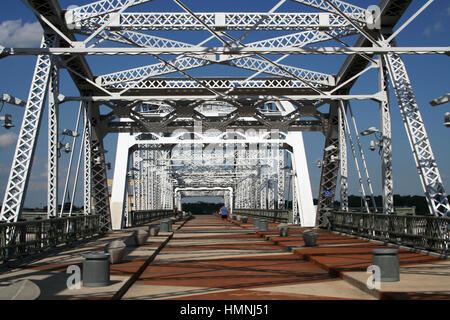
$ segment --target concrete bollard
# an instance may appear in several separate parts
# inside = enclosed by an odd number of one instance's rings
[[[393,282],[400,281],[399,261],[398,254],[398,249],[391,249],[387,248],[385,249],[376,249],[372,250],[373,255],[372,260],[372,264],[380,267],[381,276],[380,281],[383,282]]]
[[[169,220],[163,220],[165,221],[161,221],[160,226],[160,232],[170,232],[171,230],[171,224]]]
[[[105,246],[104,251],[109,254],[110,258],[110,263],[113,264],[119,263],[122,259],[123,258],[126,246],[125,242],[121,240],[115,240]]]
[[[259,230],[262,231],[267,231],[268,229],[268,222],[267,220],[261,219],[259,222]]]
[[[83,287],[101,287],[108,286],[110,281],[110,255],[107,253],[88,253],[82,255],[85,259],[83,262]]]
[[[149,232],[150,236],[157,236],[160,230],[160,227],[155,225],[150,225],[149,228]]]
[[[307,247],[312,247],[317,245],[316,243],[318,236],[319,235],[315,232],[311,230],[309,230],[302,233],[302,236],[304,240],[306,248]]]
[[[132,247],[137,246],[137,244],[134,236],[133,234],[129,236],[124,240],[124,244],[125,243],[127,247]]]
[[[140,246],[145,244],[147,239],[149,235],[147,231],[143,230],[138,230],[134,232],[133,235],[135,238],[136,243]]]
[[[277,227],[279,231],[279,235],[282,237],[287,237],[288,235],[289,229],[288,224],[282,223],[277,226]]]
[[[259,229],[260,218],[253,218],[253,226],[255,229]]]

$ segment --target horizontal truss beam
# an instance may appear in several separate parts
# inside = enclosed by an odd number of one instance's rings
[[[235,48],[217,47],[200,47],[195,46],[188,48],[172,48],[168,49],[152,48],[84,48],[80,47],[70,48],[8,48],[0,47],[0,58],[12,55],[148,55],[201,54],[220,54],[227,55],[246,54],[250,55],[265,54],[282,54],[305,55],[351,55],[364,53],[369,55],[394,53],[399,54],[443,54],[450,55],[450,46],[434,47],[305,47],[299,48],[295,47],[277,48],[262,48],[240,47]]]
[[[281,30],[306,30],[314,28],[323,28],[331,30],[336,29],[355,29],[347,20],[336,14],[326,13],[236,13],[229,12],[221,13],[195,13],[196,19],[191,14],[178,12],[171,13],[157,12],[149,12],[147,13],[113,13],[87,19],[70,25],[74,30],[94,31],[105,24],[109,25],[104,29],[123,30],[168,30],[172,31],[177,30],[192,30],[197,31],[206,30],[206,26],[213,30],[218,30],[222,31],[231,30],[247,31],[248,30],[256,31]],[[357,23],[361,26],[365,26],[365,19],[364,15],[359,14],[357,18],[363,18],[361,22]],[[77,20],[77,17],[72,18]]]

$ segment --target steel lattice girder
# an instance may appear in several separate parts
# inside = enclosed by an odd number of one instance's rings
[[[326,136],[325,145],[322,163],[322,169],[318,199],[317,214],[317,226],[322,223],[323,214],[328,210],[334,210],[334,198],[339,170],[340,165],[339,152],[340,154],[339,147],[340,147],[339,140],[339,114],[338,116],[339,109],[337,103],[332,103],[330,107],[329,117],[325,132]]]
[[[157,76],[177,72],[177,70],[187,70],[205,66],[211,65],[210,56],[205,56],[204,59],[187,57],[173,60],[172,65],[160,63],[113,73],[100,76],[96,78],[96,84],[107,87],[113,85],[121,84],[121,88],[129,88],[134,86],[135,82]],[[334,85],[334,80],[331,75],[286,65],[279,65],[280,67],[275,66],[259,58],[245,57],[244,58],[232,59],[226,63],[236,67],[253,71],[257,71],[264,70],[265,73],[292,79],[292,75],[281,69],[282,68],[299,78],[306,81],[326,85]]]
[[[50,56],[38,56],[29,95],[21,128],[18,139],[8,182],[5,193],[1,214],[1,221],[16,222],[20,216],[23,205],[25,193],[31,172],[31,168],[33,160],[37,137],[39,131],[43,106],[47,91],[49,78],[52,68],[52,60]],[[41,43],[41,47],[48,47],[53,46],[56,40],[56,36],[52,34],[45,34]]]
[[[59,110],[58,100],[59,88],[59,71],[55,64],[53,64],[50,76],[48,94],[48,173],[47,204],[47,217],[56,217],[58,209],[58,153],[59,147],[58,134],[59,120],[58,122]]]
[[[343,1],[335,0],[329,0],[333,5],[337,7],[337,9],[344,13],[350,18],[358,21],[365,22],[366,20],[366,9],[348,3]],[[323,0],[293,0],[293,1],[315,8],[325,11],[333,13],[337,12],[335,8],[329,3]]]
[[[32,0],[28,2],[41,14],[46,17],[60,29],[62,34],[74,41],[75,48],[56,48],[29,50],[31,49],[22,49],[4,50],[2,54],[43,54],[43,56],[48,58],[48,54],[62,55],[60,59],[68,62],[69,72],[82,93],[87,87],[97,94],[99,87],[92,82],[93,78],[83,56],[69,56],[73,54],[171,54],[175,53],[182,54],[188,53],[201,55],[204,54],[205,47],[197,46],[191,46],[183,47],[183,44],[167,43],[160,39],[146,40],[155,42],[160,47],[154,48],[84,48],[82,43],[76,42],[72,31],[68,30],[64,22],[61,22],[62,13],[56,1],[36,0]],[[230,50],[224,47],[206,48],[217,54],[235,55],[246,54],[278,53],[291,54],[348,54],[352,56],[343,67],[343,72],[340,72],[337,77],[338,83],[344,82],[349,76],[357,74],[354,70],[359,68],[352,68],[355,59],[361,57],[361,53],[370,54],[388,54],[391,56],[400,53],[449,53],[449,47],[435,48],[392,48],[383,45],[378,48],[365,48],[363,42],[358,42],[355,47],[337,48],[291,48],[291,46],[285,46],[282,41],[287,40],[287,39],[270,40],[261,42],[254,47],[246,46],[234,48]],[[355,31],[354,25],[364,26],[366,10],[360,8],[337,0],[295,0],[296,2],[320,9],[332,13],[332,15],[314,14],[319,20],[319,26],[321,19],[330,21],[334,19],[339,23],[343,23],[349,31]],[[103,0],[80,8],[68,10],[66,14],[71,15],[72,23],[80,26],[89,19],[89,23],[106,19],[114,18],[115,19],[125,17],[139,16],[139,14],[127,14],[116,13],[130,5],[140,4],[148,1],[140,1],[130,2],[123,0]],[[102,143],[102,134],[107,132],[95,132],[99,129],[95,127],[89,135],[93,143],[91,148],[98,163],[93,164],[92,171],[92,186],[89,185],[93,192],[94,201],[99,203],[99,209],[106,218],[108,205],[101,198],[107,197],[105,190],[106,175],[104,173],[104,156],[99,158],[95,151]],[[433,163],[428,168],[427,165],[422,166],[422,177],[425,189],[432,199],[430,205],[441,213],[448,212],[448,204],[442,202],[441,196],[445,198],[445,194],[438,183],[441,183],[439,173]],[[402,88],[396,90],[401,109],[406,113],[411,112],[405,117],[410,120],[414,118],[418,112],[414,110],[414,102],[406,101],[401,97],[409,95],[411,91],[405,95],[401,90],[408,91],[409,80],[407,78],[393,80],[395,86],[401,86]],[[385,14],[391,16],[391,12],[394,12],[394,17],[401,14],[408,5],[410,1],[406,0],[393,0],[389,1],[383,1],[380,5]],[[254,20],[253,24],[249,24],[252,14],[248,14],[244,17],[238,18],[243,19],[230,24],[230,28],[233,28],[232,24],[236,24],[235,28],[242,28],[242,30],[256,27],[254,26],[268,17],[271,18],[266,22],[269,27],[271,22],[277,14],[263,14],[259,13],[253,16],[261,15],[259,20]],[[417,118],[413,121],[405,121],[412,146],[414,146],[413,140],[417,137],[421,136],[426,140],[424,144],[430,144],[425,132],[416,122]],[[430,147],[425,146],[418,149],[413,149],[416,154],[416,160],[420,163],[422,158],[434,162]],[[343,95],[328,96],[323,93],[314,97],[300,96],[296,98],[300,100],[306,99],[315,100],[320,100],[326,98],[329,100],[337,100],[346,99]],[[324,179],[321,183],[321,187],[325,187],[330,183],[332,194],[334,196],[334,187],[332,181],[334,178],[334,169],[326,168],[332,170],[325,173],[328,179]],[[241,63],[253,66],[253,70],[257,71],[262,65],[260,61],[254,60],[242,61],[248,57],[239,56],[238,64]],[[222,27],[227,27],[219,24],[227,15],[214,15],[214,20],[211,20],[211,25]],[[294,27],[302,24],[306,26],[317,28],[314,24],[318,21],[299,21]],[[188,100],[199,99],[199,96],[178,96],[179,99],[186,99]],[[26,184],[27,178],[24,183],[17,188],[18,193],[26,191]],[[244,97],[238,94],[237,98],[260,100],[261,96]],[[145,28],[148,21],[141,22],[137,22],[133,20],[131,24],[137,24],[142,23],[141,28]],[[406,74],[406,69],[402,71],[395,70],[392,74]],[[280,67],[277,75],[285,76],[290,73],[283,73]],[[114,21],[108,21],[112,27],[119,27]],[[163,194],[164,198],[163,200],[165,207],[167,204],[167,194]],[[278,14],[283,19],[289,19],[288,15]],[[196,28],[196,21],[187,19],[192,22],[192,28]],[[322,201],[323,199],[319,201],[319,207],[322,202],[327,206],[329,201]],[[11,175],[7,185],[11,188],[12,179]],[[333,141],[327,141],[326,146],[333,145]],[[93,33],[100,31],[98,24]],[[124,100],[133,98],[134,97],[119,97]],[[346,89],[351,87],[352,82],[348,82]],[[268,66],[277,68],[273,65],[269,63],[262,67]],[[205,61],[211,61],[209,57],[204,56]],[[170,122],[166,122],[161,128],[165,127]],[[160,177],[162,183],[168,182]],[[141,99],[144,97],[139,96],[133,99]],[[324,190],[322,189],[319,196],[322,196]],[[346,15],[346,19],[342,17],[342,13]],[[391,17],[387,20],[397,20]],[[305,75],[299,73],[300,78]],[[160,129],[160,127],[155,126],[154,129]],[[75,72],[82,75],[82,77],[78,76]],[[317,79],[311,76],[312,81]],[[168,27],[174,28],[169,23]],[[91,92],[85,96],[91,96]],[[367,94],[364,98],[370,98]],[[261,197],[260,192],[256,196]],[[22,206],[23,200],[18,206]],[[109,224],[105,220],[104,225]],[[134,39],[139,36],[133,35]],[[348,100],[353,97],[347,96]],[[378,96],[379,101],[383,100]],[[331,111],[330,113],[331,118],[333,118]],[[169,45],[169,49],[164,47]],[[231,17],[233,13],[228,14]],[[33,154],[31,150],[31,159]],[[97,120],[101,121],[98,116]],[[26,166],[31,167],[28,163]],[[161,100],[164,99],[161,95]],[[85,157],[90,160],[88,156]]]
[[[394,193],[393,183],[392,162],[391,124],[390,105],[388,97],[390,96],[386,93],[386,97],[384,101],[380,101],[380,125],[382,136],[381,157],[382,163],[381,167],[382,179],[383,212],[384,213],[389,214],[394,212],[394,201],[393,197]],[[380,55],[379,60],[379,86],[382,91],[388,92],[389,81],[388,80],[388,71],[384,60]]]
[[[263,30],[304,30],[316,28],[339,29],[355,29],[350,23],[337,14],[309,13],[236,13],[229,12],[221,13],[207,13],[201,12],[195,14],[202,22],[212,28],[219,28],[222,30],[254,30],[258,31]],[[160,13],[150,12],[148,13],[114,13],[102,15],[81,21],[74,24],[69,23],[74,29],[94,31],[103,25],[108,24],[106,28],[125,30],[204,30],[205,26],[188,13],[181,13],[177,12],[171,13]],[[360,21],[358,25],[365,26],[365,10],[363,14],[355,14]]]
[[[276,55],[280,54],[301,55],[353,55],[368,54],[368,55],[393,53],[400,54],[450,54],[450,46],[434,47],[390,47],[382,46],[380,47],[307,47],[299,48],[293,47],[271,48],[260,48],[238,47],[234,48],[222,47],[207,47],[206,50],[210,52],[214,52],[219,55],[263,55],[267,54]],[[67,48],[8,48],[0,47],[0,58],[12,55],[52,55],[61,56],[84,55],[152,55],[201,55],[205,53],[205,47],[194,46],[187,48],[149,48],[111,47],[105,48],[99,47],[79,48],[81,47]]]
[[[414,157],[429,206],[431,213],[438,216],[450,215],[450,206],[434,156],[421,114],[418,106],[415,97],[404,63],[399,55],[393,54],[388,54],[385,58],[403,119]]]

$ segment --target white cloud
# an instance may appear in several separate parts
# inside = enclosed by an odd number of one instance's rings
[[[6,133],[4,134],[0,134],[0,147],[5,147],[16,142],[18,136],[14,133]]]
[[[0,45],[7,47],[35,47],[40,45],[41,38],[43,33],[42,28],[39,22],[31,23],[26,23],[22,25],[22,19],[12,20],[3,21],[0,25]]]

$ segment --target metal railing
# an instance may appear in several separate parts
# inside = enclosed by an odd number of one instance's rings
[[[132,227],[140,225],[157,220],[168,218],[175,215],[174,211],[172,210],[141,210],[137,211],[130,211],[128,215],[129,219],[127,226]]]
[[[239,215],[243,215],[251,217],[258,217],[267,219],[268,221],[277,222],[288,223],[292,222],[291,213],[291,211],[287,210],[283,210],[261,209],[233,209],[233,214]]]
[[[45,251],[47,249],[56,247],[63,244],[68,244],[93,237],[100,234],[100,215],[83,215],[69,217],[28,221],[9,223],[0,223],[0,262],[6,261],[27,256]],[[8,234],[12,235],[12,239],[7,239]]]
[[[337,231],[351,235],[354,235],[404,246],[447,254],[449,253],[450,235],[449,224],[450,226],[450,218],[445,217],[423,216],[410,216],[390,214],[356,213],[350,212],[333,212],[331,219],[331,229]]]

